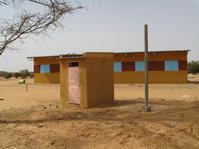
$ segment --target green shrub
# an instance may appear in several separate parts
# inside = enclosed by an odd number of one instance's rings
[[[13,72],[13,76],[16,78],[20,77],[20,73],[19,72],[15,72],[14,74]]]
[[[21,78],[23,78],[23,79],[28,77],[29,76],[30,76],[29,72],[26,68],[25,70],[22,70],[18,73],[20,73]]]
[[[12,77],[18,78],[19,77],[20,77],[24,79],[28,77],[33,78],[33,72],[29,72],[26,68],[25,70],[21,70],[20,72],[13,72],[15,73],[12,72],[0,71],[0,76],[5,78],[8,79]]]
[[[10,73],[5,73],[5,76],[3,76],[7,79],[11,78],[12,76],[12,74]]]
[[[6,78],[7,79],[11,78],[13,73],[2,71],[0,71],[0,76]]]
[[[192,61],[188,63],[188,72],[194,74],[199,73],[199,61]]]

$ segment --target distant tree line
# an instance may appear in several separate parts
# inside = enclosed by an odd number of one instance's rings
[[[26,78],[28,77],[33,78],[33,72],[29,72],[29,70],[25,69],[23,70],[22,70],[18,72],[12,72],[0,71],[0,77],[2,77],[8,79],[12,77],[25,79]]]
[[[199,73],[199,61],[192,61],[188,63],[188,72],[194,74]]]

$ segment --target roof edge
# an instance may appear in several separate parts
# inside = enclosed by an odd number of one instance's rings
[[[127,51],[129,52],[125,51],[127,52],[86,52],[82,54],[62,54],[56,55],[42,56],[37,56],[27,57],[28,59],[37,58],[44,58],[51,57],[51,58],[55,57],[59,58],[61,56],[69,57],[69,58],[74,56],[75,57],[81,56],[86,53],[109,53],[118,54],[122,53],[120,54],[125,53],[142,53],[145,51]],[[157,51],[153,50],[155,51],[148,51],[149,53],[152,52],[188,52],[192,50],[167,50]]]
[[[165,50],[159,51],[155,50],[153,51],[148,51],[149,53],[152,52],[188,52],[192,50]],[[126,52],[113,52],[117,54],[122,53],[144,53],[144,51],[130,51]]]

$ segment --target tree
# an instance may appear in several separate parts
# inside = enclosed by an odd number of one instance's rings
[[[31,77],[31,73],[26,69],[22,70],[18,73],[20,73],[20,77],[24,79],[28,77]]]
[[[20,73],[18,72],[14,72],[13,76],[16,78],[20,77]]]
[[[13,73],[2,71],[0,71],[0,76],[5,78],[8,79],[12,77]]]
[[[5,73],[5,78],[8,79],[12,77],[12,74],[10,73]]]
[[[4,21],[0,26],[0,56],[4,51],[4,50],[10,47],[12,43],[13,43],[19,40],[23,40],[29,36],[32,35],[38,35],[54,29],[53,27],[57,28],[61,26],[62,25],[61,20],[65,15],[73,13],[76,10],[84,8],[80,5],[75,6],[71,4],[68,0],[15,0],[0,0],[0,7],[4,6],[9,5],[16,8],[26,3],[29,3],[37,5],[42,8],[35,12],[22,8],[22,9],[17,16],[14,22],[7,20]]]
[[[192,61],[188,63],[188,71],[189,73],[193,73],[194,74],[199,73],[199,61]]]

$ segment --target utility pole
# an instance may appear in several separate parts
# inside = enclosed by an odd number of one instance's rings
[[[145,50],[144,54],[145,66],[144,78],[145,86],[145,96],[144,111],[146,112],[150,112],[151,110],[151,108],[148,101],[148,96],[149,92],[148,87],[148,26],[146,23],[144,26],[144,34]]]

